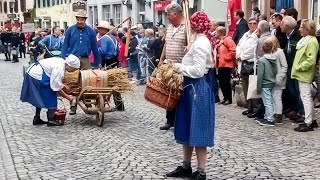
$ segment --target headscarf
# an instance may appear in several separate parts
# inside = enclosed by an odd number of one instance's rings
[[[66,64],[71,67],[77,69],[81,68],[80,67],[80,61],[78,57],[72,54],[71,54],[67,57],[66,58]]]
[[[197,32],[198,33],[202,33],[206,35],[210,42],[212,46],[212,48],[214,48],[216,44],[214,36],[210,33],[211,23],[211,22],[208,17],[207,14],[201,11],[198,11],[193,14],[190,19],[190,24],[191,28]]]

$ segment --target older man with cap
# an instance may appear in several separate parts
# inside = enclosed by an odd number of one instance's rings
[[[118,61],[119,49],[118,42],[114,36],[110,33],[109,33],[114,27],[107,21],[100,21],[97,27],[98,33],[99,33],[98,46],[98,50],[102,60],[102,67],[110,68],[114,68],[118,66]],[[117,110],[122,111],[124,111],[124,106],[120,93],[114,93],[114,99]]]
[[[91,68],[91,64],[88,58],[92,51],[94,55],[94,61],[93,66],[97,68],[98,67],[99,67],[101,63],[101,59],[98,51],[96,39],[96,33],[91,27],[87,26],[85,22],[87,18],[86,12],[83,10],[79,10],[76,15],[75,15],[77,20],[77,24],[72,26],[67,30],[62,48],[62,52],[61,57],[64,58],[69,55],[72,54],[80,58],[80,69],[89,69]]]
[[[54,118],[54,113],[57,108],[57,95],[61,96],[65,98],[71,102],[74,98],[63,91],[64,86],[62,82],[66,71],[73,72],[80,68],[80,62],[79,58],[71,54],[65,60],[59,57],[48,58],[40,61],[37,61],[29,67],[26,73],[23,83],[20,100],[23,102],[27,102],[36,107],[36,112],[33,121],[33,125],[38,125],[47,124],[47,126],[62,126]],[[47,115],[48,123],[40,119],[40,113],[42,108],[48,109]]]
[[[178,4],[176,3],[172,3],[166,7],[167,17],[170,23],[168,26],[167,32],[165,40],[165,43],[160,60],[159,65],[163,64],[165,59],[169,59],[174,61],[177,63],[181,63],[182,59],[183,58],[185,54],[185,50],[187,46],[187,39],[185,19],[183,15],[183,11],[182,7]],[[174,127],[175,115],[175,110],[171,111],[167,111],[166,118],[167,118],[167,122],[164,126],[160,127],[160,130],[168,130],[172,127]]]

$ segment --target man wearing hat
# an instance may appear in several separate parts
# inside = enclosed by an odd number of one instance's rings
[[[107,21],[100,21],[97,27],[98,33],[99,33],[98,46],[98,50],[101,57],[101,64],[103,68],[114,68],[118,66],[118,61],[119,49],[118,42],[116,39],[110,32],[114,27]],[[117,108],[117,110],[122,111],[124,110],[124,106],[121,97],[120,93],[116,93],[112,94],[114,95],[115,104]]]
[[[88,58],[92,51],[93,52],[94,58],[94,63],[92,64],[95,68],[99,67],[101,63],[101,59],[98,51],[96,39],[96,34],[94,30],[85,24],[87,17],[86,12],[83,10],[79,10],[76,14],[77,23],[69,28],[66,33],[64,42],[62,48],[62,52],[61,57],[64,58],[69,55],[73,54],[80,58],[80,62],[81,64],[80,69],[91,69],[91,64]]]

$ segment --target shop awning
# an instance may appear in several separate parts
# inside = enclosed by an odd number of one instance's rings
[[[168,0],[164,1],[160,1],[154,2],[154,11],[164,11],[167,6],[171,3],[171,0]]]

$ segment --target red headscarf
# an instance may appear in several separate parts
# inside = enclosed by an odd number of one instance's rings
[[[211,23],[211,22],[208,17],[207,14],[201,11],[197,12],[196,12],[191,16],[190,20],[190,24],[191,28],[192,29],[198,33],[204,33],[207,37],[211,43],[213,48],[214,48],[216,44],[214,36],[210,33]]]

